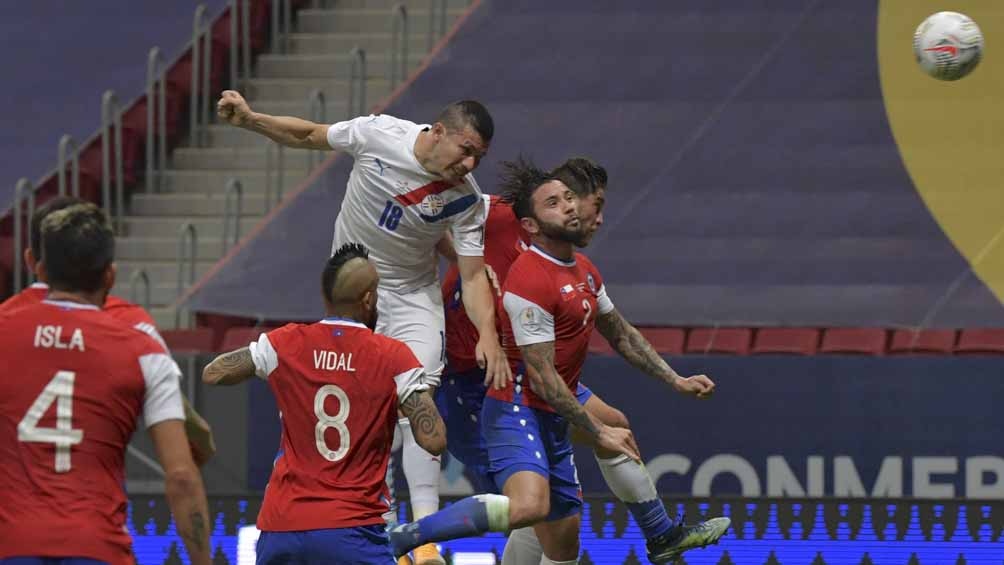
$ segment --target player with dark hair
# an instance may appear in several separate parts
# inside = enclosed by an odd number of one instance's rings
[[[23,259],[28,270],[35,274],[37,281],[0,304],[0,313],[42,302],[51,291],[45,277],[39,272],[38,265],[42,254],[41,247],[41,226],[44,220],[50,213],[87,202],[79,198],[66,196],[57,196],[36,209],[31,218],[29,230],[29,246],[23,251]],[[216,449],[210,425],[191,406],[186,397],[182,394],[182,401],[185,414],[185,428],[193,456],[197,464],[201,466],[208,462],[215,453]],[[167,349],[166,344],[158,331],[151,315],[142,307],[117,296],[108,294],[101,309],[114,318],[127,323],[136,329],[151,336]]]
[[[379,276],[364,246],[351,243],[340,246],[326,264],[320,280],[327,317],[314,324],[290,324],[262,335],[248,346],[219,356],[204,369],[203,381],[212,385],[234,385],[256,376],[266,380],[277,401],[282,424],[281,445],[256,524],[262,532],[257,545],[258,564],[288,563],[319,564],[393,563],[383,515],[389,508],[389,490],[384,480],[399,410],[409,419],[418,445],[437,456],[446,448],[445,429],[428,389],[420,362],[403,342],[372,332],[377,323]]]
[[[46,300],[0,313],[0,331],[5,337],[5,347],[0,350],[0,365],[6,369],[0,384],[0,490],[0,562],[12,557],[17,563],[73,565],[101,562],[117,565],[135,562],[126,528],[126,497],[123,491],[125,450],[141,414],[165,472],[165,495],[192,563],[210,564],[209,531],[211,527],[203,485],[186,441],[177,366],[157,341],[99,310],[115,280],[114,237],[105,214],[92,204],[76,204],[46,215],[41,222],[39,274],[51,284]]]
[[[449,232],[463,280],[465,305],[478,330],[475,361],[486,370],[486,378],[501,385],[512,378],[498,339],[491,287],[484,268],[482,195],[472,173],[488,150],[494,131],[493,120],[484,105],[468,99],[448,105],[429,126],[386,115],[363,116],[330,125],[294,118],[253,112],[239,92],[224,91],[217,105],[218,115],[232,125],[253,131],[287,147],[320,150],[340,150],[355,159],[335,226],[333,250],[348,242],[365,242],[370,247],[371,257],[380,275],[379,321],[376,332],[405,342],[423,364],[431,386],[438,387],[444,363],[444,319],[437,274],[436,245]],[[411,507],[416,519],[437,510],[440,460],[421,450],[414,440],[406,418],[401,420],[399,432],[403,442],[403,465],[409,488]],[[433,546],[416,550],[417,565],[445,565]],[[392,512],[387,520],[396,520]]]

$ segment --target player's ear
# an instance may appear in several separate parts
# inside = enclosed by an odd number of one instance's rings
[[[29,272],[36,273],[36,266],[38,262],[37,258],[35,258],[33,253],[30,247],[24,250],[23,255],[23,259],[26,266]]]
[[[437,122],[432,125],[431,130],[435,140],[438,141],[446,134],[446,128],[441,122]]]
[[[520,219],[520,224],[523,229],[528,233],[532,235],[539,233],[539,225],[534,218],[530,217],[525,217]]]

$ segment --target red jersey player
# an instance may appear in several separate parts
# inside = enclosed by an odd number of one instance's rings
[[[445,428],[432,400],[421,364],[405,343],[373,332],[375,326],[378,276],[363,245],[345,244],[328,261],[322,276],[322,289],[328,317],[315,324],[291,324],[265,334],[245,348],[218,357],[204,369],[203,380],[211,384],[235,384],[256,376],[266,380],[277,400],[282,422],[281,446],[256,524],[262,533],[258,543],[258,564],[295,562],[324,564],[393,563],[383,516],[389,505],[389,491],[384,479],[399,408],[410,420],[419,445],[435,455],[445,450]]]
[[[46,216],[55,211],[86,202],[78,198],[61,196],[52,199],[36,209],[31,219],[29,235],[29,247],[24,250],[23,255],[24,261],[29,271],[34,273],[39,280],[0,304],[0,314],[29,305],[40,303],[46,298],[50,290],[38,268],[38,259],[41,255],[41,236],[39,227]],[[156,328],[155,322],[147,311],[140,306],[113,295],[108,295],[101,309],[111,316],[128,324],[138,330],[149,335],[166,348],[166,344]],[[204,465],[215,453],[216,449],[210,426],[191,406],[187,399],[182,395],[182,401],[185,414],[185,426],[193,456],[198,465]]]
[[[17,557],[20,563],[73,563],[88,559],[115,564],[135,563],[125,525],[127,500],[122,489],[125,449],[142,413],[165,473],[165,493],[193,563],[209,564],[208,513],[201,478],[188,450],[185,437],[177,368],[159,342],[98,310],[114,281],[114,237],[104,213],[87,203],[54,212],[42,222],[43,271],[52,286],[45,301],[0,314],[0,331],[5,337],[5,346],[0,352],[0,365],[7,369],[0,383],[0,500],[0,560]]]
[[[511,325],[503,327],[510,359],[517,364],[527,350],[539,349],[549,361],[542,372],[564,379],[563,384],[575,391],[588,416],[612,425],[626,428],[626,419],[577,383],[593,324],[602,324],[601,332],[630,363],[666,381],[680,391],[708,395],[714,386],[703,374],[685,380],[674,373],[639,334],[617,312],[606,295],[599,272],[582,254],[574,254],[573,245],[585,246],[600,224],[606,177],[604,170],[585,159],[571,159],[549,175],[523,163],[507,164],[508,199],[514,206],[501,218],[517,216],[524,229],[535,230],[535,247],[515,260],[511,270],[495,265],[506,290],[504,301]],[[531,499],[512,498],[510,514],[544,514],[549,522],[538,527],[549,529],[547,558],[577,553],[574,534],[579,503],[577,482],[566,435],[566,424],[555,416],[545,395],[555,393],[533,378],[534,372],[517,371],[519,379],[512,388],[489,390],[489,398],[478,415],[491,453],[491,477],[510,496],[540,482],[531,472],[549,479],[551,501],[539,496],[536,508]],[[605,478],[619,498],[625,502],[649,538],[649,558],[662,563],[685,549],[717,540],[728,525],[727,519],[716,519],[693,527],[670,521],[643,466],[630,457],[596,444],[594,433],[593,443]],[[541,547],[527,527],[512,532],[503,562],[527,565],[541,563]],[[503,229],[486,231],[486,258],[505,252],[517,241]],[[451,422],[456,412],[470,411],[477,400],[474,393],[444,403]],[[482,385],[476,373],[463,380],[448,372],[444,392],[463,386],[470,390]],[[477,457],[481,438],[465,447]],[[562,395],[557,395],[566,413],[575,411]],[[425,529],[430,536],[439,536],[421,521],[415,529]],[[515,537],[519,537],[518,551],[510,552]],[[584,196],[576,199],[568,189]],[[524,383],[523,372],[531,379]],[[451,453],[455,443],[450,437]]]

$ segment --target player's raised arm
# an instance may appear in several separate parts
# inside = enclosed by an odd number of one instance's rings
[[[425,450],[433,455],[439,455],[445,451],[447,443],[445,425],[430,394],[427,390],[416,390],[408,395],[400,405],[401,412],[408,418],[417,443]]]
[[[171,419],[156,423],[148,428],[158,459],[165,471],[165,495],[175,520],[178,532],[185,544],[192,564],[208,565],[211,561],[209,535],[212,525],[209,519],[207,502],[202,479],[191,456],[182,420]]]
[[[540,396],[559,414],[583,431],[594,438],[598,446],[626,455],[636,461],[641,462],[640,451],[630,430],[608,426],[587,412],[575,397],[558,373],[554,363],[554,341],[522,345],[520,349],[534,392]]]
[[[645,337],[614,308],[599,314],[595,326],[618,354],[636,368],[671,385],[676,391],[687,394],[693,394],[700,398],[707,398],[714,392],[715,383],[705,375],[701,374],[685,378],[676,373],[672,368],[654,349]]]
[[[504,388],[511,379],[511,372],[505,355],[501,347],[496,327],[494,290],[487,274],[483,257],[459,255],[458,262],[462,284],[461,293],[465,309],[479,333],[479,339],[476,348],[476,358],[479,366],[486,369],[485,384],[494,383],[495,388]]]
[[[239,384],[255,376],[256,368],[252,354],[248,346],[218,356],[203,369],[203,382],[212,385],[234,385]]]
[[[265,136],[280,144],[291,148],[321,150],[331,150],[332,148],[327,139],[329,125],[316,123],[296,117],[278,116],[254,112],[240,93],[232,90],[225,90],[217,104],[217,115],[232,125],[246,129]]]

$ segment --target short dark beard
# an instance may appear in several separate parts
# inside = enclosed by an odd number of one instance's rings
[[[537,220],[541,233],[548,238],[559,241],[575,244],[582,239],[583,234],[581,229],[573,229],[557,224],[549,223],[539,220]]]

